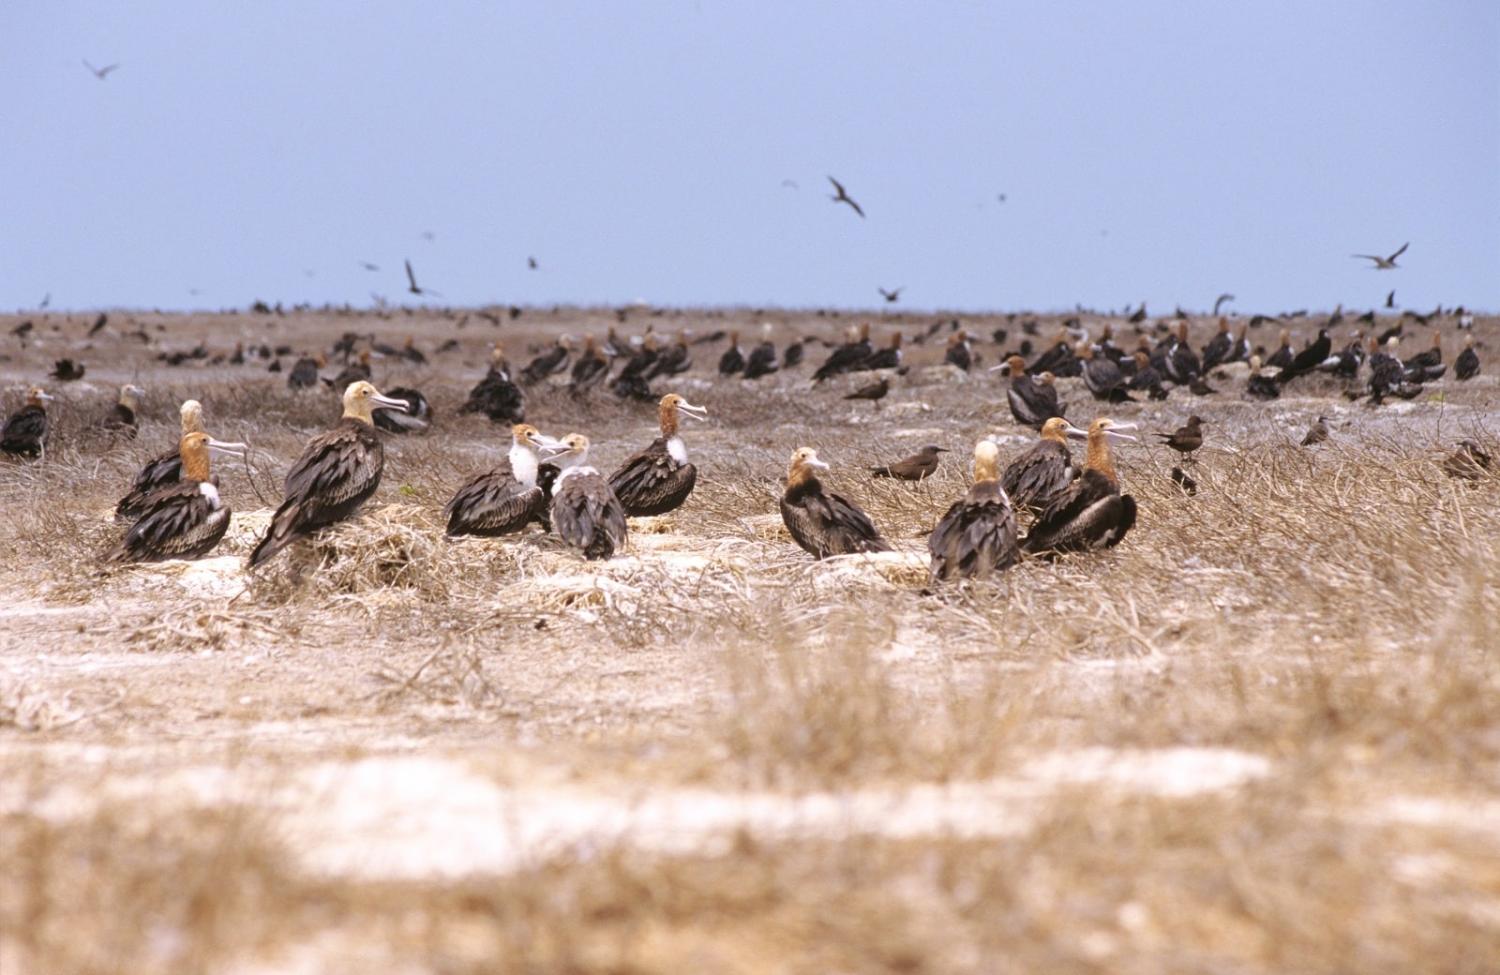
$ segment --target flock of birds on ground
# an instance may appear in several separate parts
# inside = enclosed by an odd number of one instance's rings
[[[1300,377],[1323,372],[1346,382],[1345,396],[1378,405],[1388,397],[1412,398],[1447,372],[1439,330],[1427,349],[1404,359],[1398,353],[1405,318],[1378,336],[1356,331],[1335,351],[1330,331],[1343,319],[1337,311],[1304,348],[1294,349],[1285,326],[1274,351],[1251,348],[1246,331],[1273,319],[1250,320],[1232,331],[1227,317],[1200,350],[1188,343],[1188,320],[1147,326],[1144,305],[1127,319],[1139,336],[1133,350],[1115,345],[1112,324],[1093,336],[1074,318],[1038,353],[1029,337],[1040,334],[1033,319],[1020,323],[1021,342],[1009,349],[1009,329],[995,329],[1009,408],[1016,421],[1039,432],[1038,440],[1002,467],[998,442],[988,437],[973,447],[973,485],[940,518],[929,537],[932,576],[937,580],[989,576],[1009,568],[1022,556],[1092,551],[1117,545],[1136,523],[1136,501],[1121,490],[1111,444],[1134,441],[1133,425],[1100,416],[1084,430],[1067,421],[1055,380],[1075,376],[1100,403],[1213,395],[1233,362],[1246,366],[1244,396],[1272,400]],[[660,515],[680,508],[698,479],[680,431],[681,419],[705,420],[708,412],[674,392],[657,399],[650,385],[689,370],[693,344],[729,340],[716,365],[721,377],[752,380],[800,365],[808,339],[798,339],[778,354],[767,327],[747,355],[737,331],[694,340],[686,329],[664,345],[651,329],[622,343],[612,327],[602,341],[589,335],[578,352],[565,334],[514,374],[499,343],[461,410],[510,426],[510,446],[504,460],[460,485],[442,511],[448,536],[503,536],[537,523],[588,559],[608,559],[626,542],[628,517]],[[285,375],[291,389],[342,388],[343,417],[333,429],[312,438],[284,478],[282,501],[247,563],[256,568],[298,540],[351,517],[378,488],[385,460],[380,430],[398,435],[426,431],[433,421],[427,399],[415,388],[378,391],[371,381],[371,352],[425,363],[413,340],[396,349],[351,331],[331,351],[346,363],[337,376],[325,378],[326,355],[302,356]],[[201,405],[192,399],[182,404],[180,443],[143,466],[115,513],[129,528],[107,558],[121,563],[200,558],[214,549],[228,529],[230,512],[219,493],[210,457],[243,457],[247,445],[218,441],[205,433]],[[656,401],[661,435],[607,477],[589,463],[590,440],[579,432],[551,438],[526,421],[526,387],[563,375],[576,396],[603,385],[621,399]],[[792,453],[779,505],[784,524],[797,544],[817,558],[891,550],[879,529],[857,504],[825,487],[817,475],[828,467],[812,447]],[[879,377],[843,397],[878,402],[906,371],[901,330],[876,348],[867,322],[850,332],[811,374],[814,386],[842,374],[871,373]],[[0,430],[0,453],[25,458],[43,454],[50,394],[35,386]],[[981,363],[972,338],[954,319],[935,322],[912,341],[922,344],[948,329],[945,364],[966,373]],[[876,476],[919,482],[934,472],[945,449],[932,444],[910,457],[870,470]],[[99,427],[133,437],[144,390],[128,383]],[[1449,475],[1476,481],[1489,469],[1491,459],[1478,443],[1466,439],[1443,466]],[[1195,414],[1180,429],[1156,435],[1188,460],[1204,444],[1204,421]],[[1474,377],[1481,369],[1470,335],[1452,366],[1459,381]],[[279,372],[281,350],[238,348],[224,360],[233,365],[261,355]],[[1310,447],[1329,437],[1328,420],[1320,416],[1301,443]],[[83,376],[83,367],[64,358],[52,374],[61,381]],[[1171,477],[1189,495],[1197,486],[1180,466]],[[1085,441],[1083,463],[1075,463],[1069,440]],[[1453,308],[1461,330],[1472,327],[1472,315]],[[1017,520],[1022,513],[1031,520],[1023,536]],[[1373,312],[1358,321],[1374,326]]]

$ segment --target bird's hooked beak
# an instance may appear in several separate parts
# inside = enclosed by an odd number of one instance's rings
[[[804,466],[811,468],[825,470],[829,470],[829,464],[819,459],[815,453],[805,458],[803,462]]]
[[[540,451],[556,452],[567,449],[567,445],[560,441],[540,433],[536,432],[527,435],[527,441]]]
[[[236,442],[221,442],[211,438],[206,442],[211,456],[224,456],[243,459],[248,448],[248,444]]]
[[[677,407],[678,413],[696,420],[702,421],[707,419],[708,413],[706,407],[693,405],[684,400],[679,400]]]
[[[408,411],[409,405],[406,401],[376,393],[370,397],[371,409],[387,409],[398,410],[404,412]]]
[[[1064,428],[1065,435],[1070,438],[1080,440],[1086,440],[1088,436],[1088,431],[1069,424]]]
[[[573,451],[573,447],[564,441],[546,437],[537,445],[543,455],[549,458],[556,458]]]
[[[1113,424],[1103,432],[1111,442],[1137,442],[1139,438],[1118,431],[1137,429],[1137,424],[1133,423],[1122,423],[1118,424]]]
[[[1006,375],[1009,375],[1010,371],[1010,364],[1007,362],[1003,362],[999,364],[988,368],[986,372],[1001,372]]]
[[[40,392],[36,394],[36,398],[37,398],[44,402],[52,402],[57,398],[52,394],[45,392]]]

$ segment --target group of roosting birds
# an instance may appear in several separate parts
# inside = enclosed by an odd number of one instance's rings
[[[997,442],[983,439],[973,449],[973,485],[940,518],[928,539],[933,578],[982,577],[1006,570],[1025,553],[1044,556],[1116,545],[1136,522],[1136,501],[1120,489],[1110,444],[1133,439],[1130,424],[1099,417],[1084,431],[1066,420],[1054,381],[1058,376],[1080,376],[1092,396],[1109,404],[1129,401],[1138,390],[1157,400],[1178,387],[1207,396],[1210,370],[1243,361],[1249,369],[1248,396],[1267,399],[1297,377],[1319,370],[1352,379],[1366,359],[1360,336],[1335,355],[1326,325],[1306,348],[1293,352],[1287,333],[1267,362],[1223,321],[1200,353],[1188,344],[1186,322],[1128,354],[1114,345],[1109,327],[1094,341],[1073,322],[1028,365],[1029,340],[995,367],[1009,372],[1007,399],[1015,419],[1040,431],[1040,439],[1002,469]],[[503,536],[537,523],[589,559],[609,558],[626,542],[627,517],[665,514],[680,507],[694,489],[696,474],[679,431],[681,418],[706,419],[706,410],[671,392],[658,401],[660,436],[607,477],[588,463],[589,439],[579,433],[553,439],[525,421],[525,396],[497,344],[487,373],[470,393],[463,409],[511,425],[510,449],[500,463],[462,483],[442,511],[448,536]],[[347,367],[332,381],[319,375],[327,359],[306,357],[293,366],[288,381],[293,388],[342,387],[343,418],[333,429],[312,439],[284,477],[284,498],[248,559],[251,567],[262,565],[293,542],[350,517],[377,489],[385,461],[378,427],[397,434],[427,429],[432,419],[425,397],[413,388],[379,392],[370,382],[369,352],[348,363],[357,335],[340,340]],[[191,400],[182,405],[178,448],[152,460],[140,471],[115,515],[131,525],[109,558],[127,562],[201,557],[217,546],[231,517],[211,469],[212,456],[243,457],[247,445],[217,441],[204,432],[201,405]],[[850,500],[826,489],[816,473],[828,467],[809,446],[793,453],[780,503],[781,517],[795,542],[817,558],[891,549],[868,515]],[[608,386],[624,398],[647,396],[653,378],[676,375],[691,365],[686,335],[664,350],[649,333],[622,345],[612,331],[601,346],[591,336],[570,366],[571,342],[564,336],[521,370],[522,385],[567,371],[575,393],[608,379],[617,356],[627,361]],[[1440,343],[1404,362],[1393,354],[1400,326],[1370,343],[1370,402],[1409,391],[1444,374]],[[864,325],[836,347],[812,376],[815,384],[840,374],[865,370],[903,373],[901,332],[876,350]],[[0,452],[38,454],[46,435],[46,392],[34,387],[25,406],[7,420],[0,434]],[[800,362],[802,341],[790,347],[779,365],[768,335],[747,357],[733,332],[717,371],[754,378]],[[875,475],[917,481],[934,473],[942,448],[934,445],[903,461],[872,469]],[[1188,457],[1203,444],[1202,420],[1195,415],[1180,430],[1158,437]],[[969,336],[952,323],[944,362],[966,372],[973,363]],[[108,423],[133,433],[141,389],[127,385]],[[1476,444],[1466,444],[1464,458],[1444,469],[1457,477],[1488,468],[1489,458]],[[1454,369],[1461,379],[1478,373],[1478,358],[1468,342]],[[1086,440],[1083,465],[1074,463],[1068,440]],[[1172,478],[1191,494],[1194,482],[1175,467]],[[1328,436],[1322,417],[1303,443]],[[398,354],[415,362],[420,355],[410,341]],[[1017,521],[1021,514],[1032,520],[1023,537]]]

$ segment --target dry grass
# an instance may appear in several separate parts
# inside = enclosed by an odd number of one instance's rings
[[[504,431],[456,411],[498,334],[516,359],[557,331],[601,330],[614,316],[563,308],[494,327],[475,318],[322,314],[167,319],[174,346],[258,336],[323,349],[346,328],[463,346],[428,368],[376,367],[377,383],[422,387],[439,418],[432,435],[388,440],[385,484],[363,514],[249,576],[241,566],[302,442],[337,413],[330,394],[294,394],[256,368],[166,368],[121,338],[80,353],[98,389],[64,388],[53,449],[42,464],[0,465],[0,815],[0,972],[322,971],[1036,971],[1183,972],[1493,971],[1500,967],[1500,623],[1500,476],[1467,485],[1442,476],[1443,453],[1462,436],[1496,444],[1493,376],[1380,411],[1345,404],[1336,385],[1311,378],[1295,397],[1263,405],[1233,395],[1124,406],[1118,414],[1165,431],[1195,411],[1211,422],[1189,499],[1166,476],[1179,457],[1149,444],[1119,450],[1122,477],[1143,515],[1123,546],[1099,556],[1022,564],[993,583],[928,588],[925,532],[965,486],[966,446],[992,431],[1023,445],[993,378],[952,379],[926,347],[879,411],[804,386],[807,369],[755,387],[709,380],[717,346],[695,348],[698,367],[678,385],[713,418],[684,432],[701,476],[686,509],[635,524],[624,556],[590,565],[535,530],[506,540],[444,540],[438,510],[461,479],[500,455]],[[216,557],[191,566],[101,567],[96,558],[119,534],[107,515],[137,464],[171,443],[178,399],[202,399],[211,432],[254,445],[249,463],[218,470],[236,521]],[[787,455],[805,442],[834,464],[828,483],[865,506],[901,553],[812,563],[785,535],[774,505]],[[588,432],[606,469],[652,437],[652,410],[548,387],[531,392],[528,415],[549,433]],[[317,858],[336,810],[346,843],[433,859],[431,869],[326,870]],[[126,378],[151,390],[140,439],[110,446],[87,428]],[[861,471],[929,441],[953,447],[955,458],[917,486],[869,479]],[[746,327],[760,315],[652,315],[658,329]],[[21,385],[61,351],[31,348],[0,367],[0,383]],[[1314,450],[1294,446],[1317,413],[1334,418],[1335,438]],[[831,335],[841,320],[776,312],[779,327]],[[299,783],[344,768],[357,780],[311,799]],[[1077,422],[1094,409],[1074,380],[1063,385]],[[1500,322],[1479,321],[1481,356]],[[554,823],[557,843],[530,833]]]

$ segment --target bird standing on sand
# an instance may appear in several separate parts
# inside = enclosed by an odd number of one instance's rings
[[[259,566],[296,540],[351,516],[377,490],[383,470],[383,445],[373,425],[373,412],[378,409],[405,409],[405,402],[382,396],[371,383],[362,381],[351,384],[344,393],[342,418],[332,430],[314,437],[287,473],[284,483],[284,500],[273,516],[268,530],[249,558],[249,568]]]
[[[951,506],[939,521],[930,535],[928,543],[932,579],[937,582],[955,577],[985,577],[1009,569],[1019,558],[1016,517],[998,474],[998,446],[990,440],[981,440],[974,448],[974,483],[962,498]]]
[[[1480,373],[1480,362],[1473,348],[1473,340],[1472,335],[1464,335],[1464,349],[1455,360],[1454,367],[1454,373],[1456,378],[1461,381],[1469,380]]]
[[[765,322],[762,326],[762,340],[751,352],[745,366],[743,374],[745,379],[756,379],[778,371],[777,356],[775,346],[771,339],[771,325]]]
[[[590,443],[584,435],[573,433],[546,450],[552,454],[551,463],[559,467],[560,472],[552,489],[550,518],[553,529],[566,543],[580,552],[586,560],[609,559],[627,540],[626,512],[602,475],[586,462]]]
[[[869,337],[870,325],[867,321],[859,326],[855,336],[835,349],[815,372],[812,378],[815,384],[839,374],[858,370],[875,353]]]
[[[28,392],[27,400],[21,408],[7,418],[0,430],[0,451],[11,455],[35,457],[43,452],[48,432],[48,419],[45,404],[54,400],[53,396],[39,387],[32,387]]]
[[[843,397],[846,400],[866,400],[878,403],[882,399],[888,394],[890,386],[888,377],[882,377],[877,381],[861,387]]]
[[[1170,433],[1155,433],[1167,446],[1185,455],[1185,459],[1192,460],[1192,454],[1203,446],[1203,435],[1201,427],[1206,423],[1198,415],[1191,415],[1185,425]]]
[[[699,421],[707,419],[707,408],[693,405],[675,392],[662,397],[658,407],[660,436],[644,449],[625,461],[609,478],[609,487],[628,516],[647,516],[664,514],[681,506],[693,490],[696,480],[696,467],[689,462],[686,447],[679,433],[680,419],[685,416]]]
[[[1024,551],[1035,554],[1093,550],[1111,547],[1119,542],[1135,523],[1137,508],[1132,495],[1122,495],[1110,450],[1111,440],[1134,441],[1133,437],[1119,431],[1134,428],[1134,424],[1117,423],[1101,416],[1092,423],[1087,434],[1087,450],[1083,471],[1077,480],[1037,517],[1023,544]]]
[[[739,343],[739,330],[730,330],[730,345],[721,356],[718,365],[719,375],[725,377],[734,375],[744,372],[746,365],[746,359]]]
[[[865,216],[864,212],[857,202],[848,196],[844,186],[835,178],[829,175],[828,179],[835,189],[836,193],[829,198],[836,203],[845,203],[857,213],[863,219]]]
[[[489,365],[486,374],[470,391],[465,403],[460,410],[460,414],[483,413],[493,422],[511,424],[522,423],[525,418],[525,397],[521,388],[512,381],[509,366],[501,343],[496,342],[491,350]]]
[[[125,384],[121,388],[117,402],[97,423],[98,428],[108,433],[132,439],[137,435],[140,398],[146,394],[141,387],[131,384]]]
[[[869,468],[872,476],[898,479],[908,481],[920,481],[933,474],[939,465],[939,454],[947,449],[934,445],[927,445],[914,454],[891,464]]]
[[[1357,259],[1368,259],[1374,263],[1371,269],[1378,270],[1398,269],[1396,261],[1408,248],[1409,242],[1402,245],[1399,249],[1387,257],[1365,254],[1355,254],[1350,256]]]
[[[107,559],[116,562],[154,562],[172,559],[196,559],[210,552],[226,534],[231,511],[221,500],[216,479],[210,472],[210,455],[214,453],[243,458],[246,444],[218,442],[202,431],[185,434],[180,440],[178,454],[181,460],[181,477],[176,481],[158,488],[143,499],[139,516]]]
[[[828,465],[819,459],[813,448],[803,447],[794,452],[787,473],[785,490],[780,503],[783,522],[798,545],[818,559],[839,555],[889,551],[890,547],[868,516],[854,504],[837,494],[825,491],[814,471],[828,469]]]
[[[1012,414],[1017,422],[1039,430],[1048,419],[1063,416],[1065,407],[1059,400],[1052,372],[1043,372],[1034,377],[1026,373],[1024,362],[1019,355],[1012,355],[1001,365],[993,367],[991,371],[1008,369],[1012,381],[1007,392],[1007,400]]]

